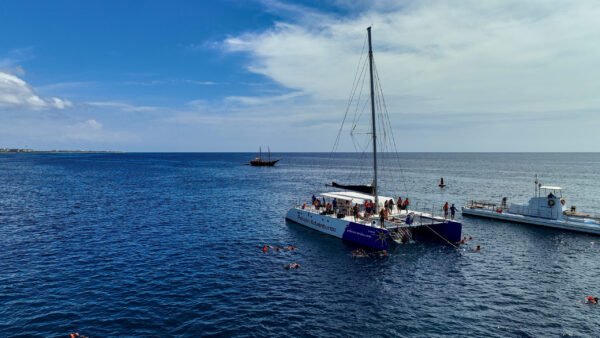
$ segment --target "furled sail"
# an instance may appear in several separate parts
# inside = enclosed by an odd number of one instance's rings
[[[345,185],[339,184],[335,182],[332,182],[331,185],[333,187],[359,192],[372,195],[374,194],[374,190],[373,186],[369,185]]]

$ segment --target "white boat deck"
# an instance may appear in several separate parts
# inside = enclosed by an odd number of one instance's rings
[[[497,209],[477,207],[470,206],[472,207],[463,207],[462,212],[465,215],[470,215],[507,221],[541,226],[580,232],[591,234],[600,235],[600,222],[596,219],[592,218],[566,217],[562,219],[550,219],[516,214]]]
[[[394,207],[391,213],[385,221],[385,228],[389,229],[419,227],[421,226],[442,223],[447,220],[429,213],[412,210],[400,210],[396,207]],[[303,210],[313,213],[327,216],[332,218],[342,219],[345,221],[358,223],[370,226],[374,226],[373,222],[379,223],[379,216],[372,215],[365,217],[365,212],[363,211],[359,212],[359,217],[355,218],[352,214],[352,210],[338,208],[338,211],[345,216],[341,218],[337,217],[336,213],[329,214],[327,215],[323,214],[325,208],[320,208],[318,209],[311,205],[307,205]],[[407,225],[406,220],[409,215],[412,217],[412,221]],[[303,209],[299,205],[298,208]],[[378,223],[375,227],[379,227]]]

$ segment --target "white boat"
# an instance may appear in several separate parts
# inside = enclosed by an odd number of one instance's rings
[[[435,216],[429,213],[412,211],[407,208],[399,208],[394,205],[389,211],[389,215],[379,215],[384,203],[392,198],[378,195],[377,135],[374,93],[373,66],[373,56],[371,42],[371,27],[368,31],[370,85],[371,123],[370,130],[373,160],[373,180],[371,185],[343,185],[332,182],[333,187],[352,191],[337,191],[321,193],[317,199],[314,195],[312,201],[305,203],[300,203],[287,212],[286,219],[321,232],[364,246],[380,250],[387,250],[389,243],[400,243],[412,240],[431,240],[439,242],[457,243],[461,240],[461,223]],[[323,207],[314,201],[324,200]],[[374,207],[366,207],[372,203]]]
[[[535,183],[536,187],[535,195],[529,200],[528,204],[513,204],[507,205],[507,197],[503,198],[500,204],[491,203],[476,201],[470,201],[467,205],[462,208],[462,214],[515,222],[586,233],[591,234],[600,235],[600,218],[590,214],[577,212],[575,206],[567,210],[565,198],[562,195],[562,188],[555,186],[546,186],[539,184],[536,177]]]

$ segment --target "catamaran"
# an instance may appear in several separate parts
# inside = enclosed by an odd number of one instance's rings
[[[542,185],[538,180],[536,175],[535,184],[535,195],[529,200],[528,204],[513,204],[508,205],[508,198],[504,196],[499,204],[479,201],[470,201],[462,209],[462,214],[507,221],[528,224],[600,235],[600,217],[587,213],[577,211],[575,205],[567,210],[566,199],[562,196],[562,187]]]
[[[373,168],[373,179],[371,184],[365,185],[354,184],[348,185],[332,182],[331,187],[347,190],[321,193],[318,198],[313,195],[312,201],[296,205],[287,212],[286,219],[321,232],[359,245],[379,250],[386,250],[395,243],[404,243],[414,240],[434,241],[454,244],[461,240],[462,223],[437,216],[432,213],[411,210],[407,200],[403,205],[394,203],[392,198],[378,195],[378,166],[376,108],[373,77],[374,65],[371,37],[371,26],[367,30],[368,40],[368,53],[370,88],[371,128],[370,132],[371,136]]]

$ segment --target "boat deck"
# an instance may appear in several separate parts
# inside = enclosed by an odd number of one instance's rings
[[[385,221],[385,229],[392,230],[400,228],[415,228],[423,226],[443,223],[449,220],[428,213],[412,210],[398,210],[394,208],[391,214]],[[325,214],[323,207],[317,210],[313,205],[304,207],[304,210],[315,214],[326,215],[333,218],[342,219],[349,222],[353,222],[370,226],[372,225],[373,220],[379,220],[379,217],[370,216],[364,217],[364,212],[360,212],[358,218],[357,218],[342,211],[341,213],[337,215],[335,213]],[[412,221],[408,223],[406,221],[409,214],[412,218]],[[341,215],[344,217],[337,217]]]
[[[554,219],[546,218],[524,215],[501,211],[500,212],[487,208],[475,208],[463,207],[462,211],[463,215],[469,215],[506,221],[521,223],[573,231],[591,234],[600,235],[600,222],[596,219],[584,217],[574,217],[570,216],[560,219]]]
[[[473,200],[468,202],[464,209],[471,210],[475,212],[478,210],[491,211],[499,213],[505,213],[508,211],[506,205],[499,204],[482,201],[475,201]],[[562,212],[563,215],[568,217],[562,219],[566,221],[580,221],[583,219],[594,220],[592,221],[600,222],[600,215],[590,213],[586,213],[575,211],[567,210]],[[512,215],[525,217],[528,215],[521,215],[520,213],[510,212],[508,213]],[[516,210],[533,210],[523,206]],[[552,217],[549,219],[559,219],[559,217],[555,215],[557,217]],[[539,217],[542,218],[550,218],[548,217]],[[531,217],[533,216],[529,215]]]
[[[569,211],[564,211],[563,214],[571,219],[589,219],[600,222],[600,216],[593,214],[589,213],[585,213]]]

